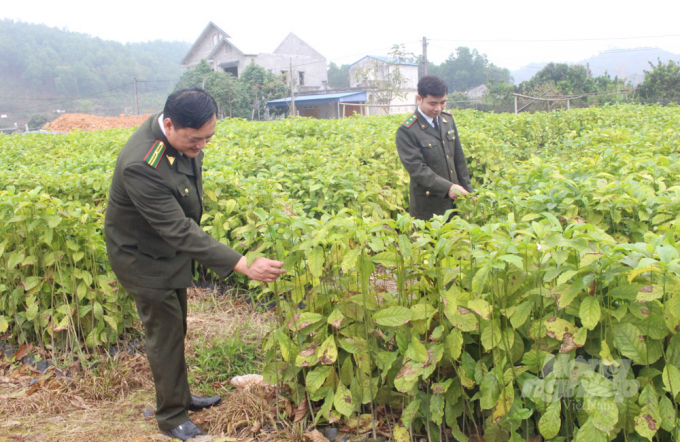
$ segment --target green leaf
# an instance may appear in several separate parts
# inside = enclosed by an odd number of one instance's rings
[[[404,259],[407,260],[410,258],[411,254],[411,242],[409,238],[405,235],[401,233],[398,238],[399,249]]]
[[[412,313],[408,308],[399,306],[394,306],[377,311],[372,317],[373,319],[378,325],[396,327],[402,326],[410,321],[412,317]]]
[[[427,303],[419,303],[411,306],[412,317],[412,321],[421,320],[430,320],[433,315],[437,312],[431,304]]]
[[[351,392],[341,383],[339,383],[335,392],[334,397],[333,403],[336,410],[346,417],[349,418],[354,411],[354,404],[352,398]]]
[[[109,315],[105,315],[104,314],[103,319],[114,332],[118,333],[118,324],[115,318]]]
[[[591,416],[579,430],[574,442],[607,442],[608,438],[607,438],[605,433],[599,430],[594,424],[594,418]]]
[[[430,397],[430,420],[439,426],[442,424],[443,419],[444,415],[445,397],[444,395],[435,395]]]
[[[461,331],[457,328],[453,328],[447,337],[446,342],[446,347],[449,353],[449,355],[454,361],[459,359],[462,349],[464,341]]]
[[[666,364],[663,370],[662,377],[665,391],[670,392],[672,397],[675,398],[680,392],[680,371],[676,366],[666,363]]]
[[[37,302],[35,302],[30,305],[26,311],[26,317],[29,321],[33,321],[36,317],[39,311],[39,307]]]
[[[379,264],[386,268],[393,268],[397,266],[399,261],[397,253],[393,252],[385,251],[387,252],[382,252],[375,255],[371,257],[371,261],[377,264]]]
[[[310,271],[313,277],[317,278],[321,277],[325,261],[323,248],[320,246],[316,246],[309,254],[308,259],[308,263]]]
[[[567,283],[574,275],[578,274],[579,270],[568,270],[566,271],[562,272],[557,281],[558,286]]]
[[[677,413],[674,406],[672,401],[665,395],[664,395],[659,402],[659,410],[661,415],[662,421],[661,427],[665,430],[671,432],[675,427],[676,422],[677,418]]]
[[[539,421],[539,431],[544,438],[549,439],[556,437],[559,432],[561,425],[561,421],[560,417],[561,411],[561,402],[558,400],[549,405],[545,413],[541,417]]]
[[[414,335],[412,338],[407,350],[405,356],[413,360],[424,364],[427,360],[428,355],[427,353],[427,349],[424,344],[422,344],[418,338]]]
[[[0,333],[3,333],[8,330],[9,326],[9,324],[6,318],[2,315],[0,315]]]
[[[24,253],[14,252],[12,252],[9,257],[8,261],[7,262],[7,269],[11,269],[15,267],[23,261],[25,257]]]
[[[506,262],[513,264],[518,268],[521,270],[524,269],[524,265],[521,258],[519,256],[515,255],[506,254],[499,257],[499,259],[500,259]]]
[[[306,378],[306,385],[310,392],[316,392],[324,383],[333,368],[334,367],[328,366],[319,366],[314,369],[308,372]]]
[[[24,283],[24,290],[28,292],[29,291],[36,287],[41,282],[41,278],[36,276],[32,276],[25,279],[27,280]]]
[[[579,315],[583,326],[589,330],[593,330],[596,326],[600,319],[601,311],[598,299],[594,297],[587,296],[582,300],[579,311]]]
[[[516,329],[522,326],[526,321],[528,319],[534,305],[534,303],[530,301],[525,301],[517,306],[510,318],[510,321],[513,328]]]
[[[476,272],[473,278],[472,283],[472,289],[473,293],[479,295],[483,293],[483,291],[487,276],[490,270],[490,266],[483,266]]]
[[[668,342],[668,346],[666,352],[666,362],[676,366],[680,366],[680,334],[674,334]]]
[[[376,364],[381,371],[381,377],[383,382],[389,371],[396,360],[398,356],[398,352],[379,351],[377,355]]]
[[[287,362],[291,362],[292,358],[297,356],[297,346],[292,342],[288,336],[283,330],[279,329],[275,333],[276,338],[279,343],[280,348],[283,359]]]
[[[591,416],[590,420],[595,428],[609,435],[614,429],[618,421],[619,415],[619,410],[617,404],[613,398],[590,397],[586,396],[583,403],[583,409]]]
[[[643,335],[640,332],[637,327],[629,323],[620,323],[613,325],[614,344],[621,354],[626,357],[631,359],[636,363],[641,364],[645,364],[647,360],[647,347],[644,341]]]
[[[95,301],[94,305],[93,306],[93,313],[95,318],[98,319],[102,319],[103,315],[103,310],[102,305],[98,302]]]
[[[483,410],[487,410],[493,408],[496,404],[500,391],[498,380],[495,374],[489,371],[484,377],[480,386],[480,392],[481,396],[479,400],[480,408]]]
[[[489,324],[484,327],[481,337],[481,342],[484,347],[484,352],[490,352],[494,348],[500,343],[502,338],[502,334],[498,320],[494,320]]]
[[[401,420],[406,428],[410,428],[412,423],[418,412],[421,403],[420,399],[415,399],[408,404],[403,410]]]

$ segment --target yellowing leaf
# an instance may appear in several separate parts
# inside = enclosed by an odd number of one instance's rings
[[[338,354],[337,348],[335,343],[335,339],[333,335],[331,335],[325,340],[321,346],[317,349],[316,354],[319,362],[324,365],[331,365],[336,361]],[[342,414],[342,410],[337,410],[340,411]]]
[[[412,313],[408,308],[399,306],[393,306],[377,311],[372,317],[377,324],[385,326],[397,327],[402,326],[410,321],[412,317]]]
[[[600,318],[601,311],[598,299],[599,298],[587,296],[582,300],[579,311],[579,316],[584,327],[589,330],[593,330],[599,322]]]

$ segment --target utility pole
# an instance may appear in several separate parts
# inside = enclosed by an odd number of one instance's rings
[[[428,71],[427,49],[427,38],[423,36],[423,50],[422,48],[423,56],[422,55],[423,70],[422,68],[423,75],[427,75]]]
[[[139,104],[138,99],[137,84],[137,80],[138,79],[134,78],[134,103],[135,115],[139,115]]]
[[[293,68],[292,61],[292,56],[290,59],[289,78],[290,76],[291,97],[291,115],[294,116],[296,115],[295,107],[294,88]]]

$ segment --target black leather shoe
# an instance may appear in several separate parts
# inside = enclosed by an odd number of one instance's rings
[[[198,436],[207,435],[190,420],[188,420],[182,424],[170,430],[160,430],[163,434],[172,438],[181,440],[185,441]]]
[[[221,397],[217,396],[218,397],[212,397],[204,398],[198,397],[191,395],[191,403],[188,411],[198,411],[204,409],[209,408],[218,404],[221,402]]]

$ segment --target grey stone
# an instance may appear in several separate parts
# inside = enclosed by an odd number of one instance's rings
[[[324,436],[330,441],[335,441],[338,435],[339,430],[336,428],[330,427],[328,427],[324,429]]]
[[[52,365],[50,361],[44,360],[40,361],[36,364],[37,371],[44,372]]]

